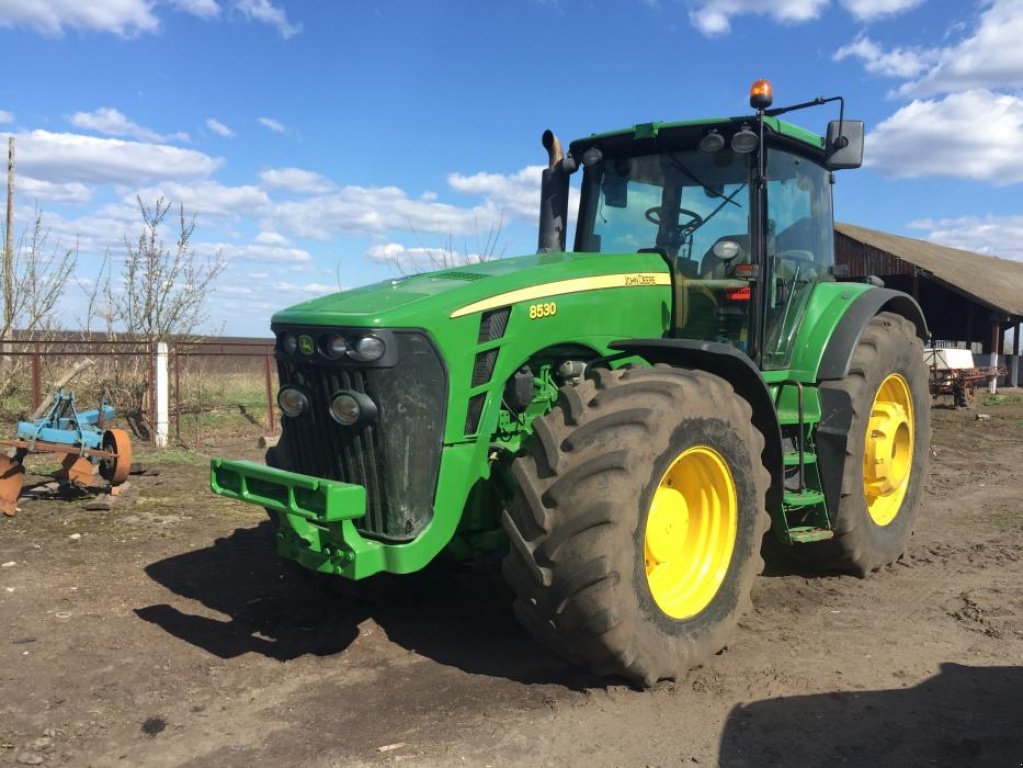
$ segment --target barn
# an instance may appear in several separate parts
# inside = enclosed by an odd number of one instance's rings
[[[1006,367],[1010,370],[1008,385],[1018,386],[1020,374],[1020,325],[1023,321],[1023,263],[843,223],[835,223],[836,265],[847,278],[878,277],[889,287],[909,293],[919,302],[925,314],[934,342],[941,344],[963,344],[983,354],[977,362],[988,365],[991,355],[1002,354],[1005,333],[1013,329],[1012,356]]]

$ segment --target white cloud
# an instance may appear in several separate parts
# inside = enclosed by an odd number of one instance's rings
[[[261,244],[275,246],[283,246],[288,245],[289,242],[287,238],[274,231],[260,231],[254,239],[254,242]]]
[[[89,202],[93,195],[93,189],[80,182],[55,183],[22,175],[17,178],[17,195],[25,199],[61,203],[73,203],[80,204]]]
[[[191,137],[186,133],[181,132],[170,134],[161,134],[137,124],[129,119],[117,109],[105,107],[89,112],[76,112],[71,116],[70,121],[74,126],[112,136],[136,138],[144,141],[160,143],[170,140],[179,141],[189,141]]]
[[[205,122],[207,128],[214,133],[224,138],[233,138],[235,134],[233,130],[223,123],[213,118],[208,118]]]
[[[833,60],[841,61],[852,56],[862,60],[867,71],[873,74],[903,79],[915,77],[921,74],[937,60],[938,54],[932,49],[910,48],[897,48],[886,52],[876,43],[867,37],[861,36],[849,44],[838,49],[833,56]]]
[[[512,216],[527,218],[537,216],[541,177],[543,166],[535,165],[524,168],[516,173],[506,175],[482,172],[466,176],[458,173],[452,173],[447,177],[448,184],[457,191],[486,197],[498,209]]]
[[[403,190],[396,187],[378,187],[374,188],[347,186],[332,193],[279,204],[274,209],[272,219],[276,228],[304,237],[327,239],[337,232],[368,234],[381,234],[393,230],[462,235],[474,232],[481,226],[486,227],[496,226],[500,220],[500,212],[492,206],[484,205],[468,209],[448,204],[411,199]]]
[[[480,262],[482,258],[476,253],[462,253],[444,248],[420,247],[406,247],[398,243],[390,242],[373,245],[366,251],[365,256],[372,261],[389,265],[402,274],[406,274],[450,268]]]
[[[14,122],[14,116],[11,112],[4,110],[0,110],[0,124],[9,124]]]
[[[161,4],[203,19],[215,19],[221,15],[222,5],[216,0],[0,0],[0,27],[26,27],[49,36],[59,37],[68,29],[109,33],[125,37],[159,31],[160,21],[156,11]],[[246,19],[275,27],[283,38],[288,39],[301,31],[302,25],[290,22],[285,10],[269,0],[230,0],[230,4]]]
[[[830,0],[701,0],[689,15],[691,23],[705,35],[714,36],[725,34],[731,30],[731,18],[745,14],[767,15],[775,21],[785,23],[798,23],[817,19]]]
[[[254,185],[226,186],[211,180],[202,180],[187,183],[171,182],[164,182],[156,186],[131,193],[128,200],[134,200],[137,193],[145,200],[154,200],[160,198],[173,202],[175,206],[179,203],[183,205],[187,214],[193,214],[236,217],[257,216],[266,211],[271,202],[265,191]]]
[[[145,32],[155,32],[159,26],[159,21],[152,8],[152,3],[147,0],[0,0],[0,27],[28,27],[49,36],[59,36],[68,28],[111,33],[125,37]]]
[[[268,169],[261,172],[260,178],[264,185],[271,188],[280,188],[292,191],[313,194],[320,194],[328,192],[334,189],[335,185],[320,174],[315,172],[291,167],[286,168]]]
[[[221,8],[216,0],[171,0],[171,5],[176,9],[203,18],[215,18],[220,14]]]
[[[276,6],[269,0],[236,0],[236,7],[248,18],[276,27],[282,38],[287,39],[302,31],[302,24],[294,24],[289,21],[283,8]]]
[[[1023,182],[1023,98],[977,90],[952,94],[940,100],[915,101],[900,109],[867,136],[866,163],[891,177],[902,178],[925,176],[944,176],[992,182],[1000,186]]]
[[[983,253],[1023,262],[1023,215],[1005,216],[1001,217],[988,215],[984,217],[976,216],[936,219],[928,219],[911,222],[908,226],[914,229],[924,230],[926,239],[946,246]]]
[[[202,253],[217,253],[230,262],[238,261],[271,264],[275,263],[295,265],[308,263],[312,261],[311,255],[305,250],[281,245],[256,242],[244,244],[225,242],[203,243],[196,246],[197,250]]]
[[[274,290],[293,294],[301,294],[315,296],[324,295],[337,292],[345,289],[345,286],[318,283],[314,282],[302,284],[297,284],[285,281],[273,283]]]
[[[919,80],[904,85],[899,91],[904,95],[920,97],[965,90],[1003,88],[1018,88],[1023,74],[1023,0],[993,0],[981,15],[976,29],[971,35],[955,45],[943,48],[936,52],[937,64]]]
[[[286,130],[285,126],[277,120],[266,117],[258,117],[258,123],[273,132],[278,133],[284,133]]]
[[[221,165],[222,161],[195,150],[165,145],[36,130],[17,136],[19,168],[34,178],[54,182],[118,183],[135,185],[143,181],[157,179],[180,180],[207,177]]]
[[[448,176],[448,183],[454,191],[483,198],[477,205],[465,207],[437,201],[433,194],[414,198],[400,188],[347,186],[329,193],[276,204],[267,226],[299,236],[326,239],[339,232],[380,235],[395,231],[426,233],[444,236],[474,236],[486,249],[486,241],[499,234],[504,223],[510,218],[535,219],[539,203],[540,166],[530,166],[510,174],[475,173],[469,175],[454,173]]]
[[[225,285],[221,283],[216,286],[216,292],[223,294],[245,296],[251,295],[255,292],[252,289],[240,286]]]
[[[895,15],[912,9],[922,4],[925,0],[841,0],[842,5],[860,21],[869,21],[881,17]]]

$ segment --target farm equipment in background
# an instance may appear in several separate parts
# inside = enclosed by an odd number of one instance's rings
[[[930,393],[935,404],[941,398],[951,397],[955,408],[971,408],[975,406],[977,387],[995,377],[1006,376],[1005,366],[999,366],[993,370],[975,368],[972,351],[963,349],[924,349],[924,360],[930,372]]]
[[[773,109],[770,83],[759,80],[749,94],[753,115],[641,125],[575,140],[566,150],[549,130],[542,136],[548,163],[541,179],[538,252],[396,279],[307,301],[273,315],[283,436],[262,464],[216,458],[211,465],[211,490],[267,509],[279,554],[319,573],[359,580],[381,573],[410,574],[440,557],[466,561],[500,551],[518,618],[535,637],[572,662],[648,685],[704,663],[725,646],[749,604],[765,534],[801,562],[863,576],[900,558],[913,528],[930,452],[928,373],[922,355],[928,327],[918,304],[907,294],[863,282],[844,282],[835,266],[832,197],[833,172],[861,166],[864,126],[839,114],[823,136],[778,119],[787,112],[843,100],[836,96]],[[582,173],[574,248],[566,246],[571,175]]]
[[[92,360],[82,360],[58,382],[52,400],[42,403],[29,420],[18,422],[15,439],[0,440],[0,446],[13,446],[13,456],[0,452],[0,512],[7,516],[14,516],[23,484],[25,458],[31,454],[55,454],[63,465],[57,476],[61,484],[84,488],[118,488],[128,479],[132,463],[132,447],[130,437],[124,430],[108,426],[114,418],[115,409],[102,398],[98,408],[85,411],[78,410],[74,394],[63,389],[74,376],[94,364]]]

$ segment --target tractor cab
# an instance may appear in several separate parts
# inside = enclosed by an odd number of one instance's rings
[[[673,288],[670,334],[674,337],[730,344],[750,357],[763,369],[787,368],[796,333],[815,284],[835,280],[831,170],[858,166],[862,151],[862,123],[840,120],[832,124],[826,139],[776,119],[777,114],[831,100],[827,99],[770,111],[770,85],[758,80],[750,99],[758,111],[755,117],[637,125],[633,129],[590,137],[573,143],[561,165],[582,168],[582,191],[574,248],[579,253],[659,253],[669,266]],[[544,177],[549,182],[557,176],[553,170]],[[545,243],[541,216],[541,250]]]

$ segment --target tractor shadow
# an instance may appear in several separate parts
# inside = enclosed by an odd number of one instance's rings
[[[884,767],[925,766],[999,766],[1018,765],[1023,754],[1023,732],[1020,728],[1020,714],[1023,710],[1023,667],[971,667],[945,662],[935,676],[912,688],[832,693],[769,699],[735,707],[729,714],[721,737],[719,764],[724,768],[847,765]]]
[[[331,656],[344,653],[360,634],[359,624],[371,619],[393,643],[437,662],[469,672],[522,682],[558,684],[574,690],[606,686],[606,682],[568,666],[533,640],[517,623],[511,610],[512,594],[501,577],[497,561],[480,563],[471,567],[439,564],[412,576],[375,578],[355,584],[314,574],[274,555],[269,522],[254,528],[241,529],[205,548],[176,555],[146,566],[146,574],[169,591],[196,604],[187,612],[169,604],[155,604],[136,609],[136,615],[178,638],[225,660],[253,652],[284,662],[304,655]],[[211,611],[226,615],[226,619],[201,615]]]

